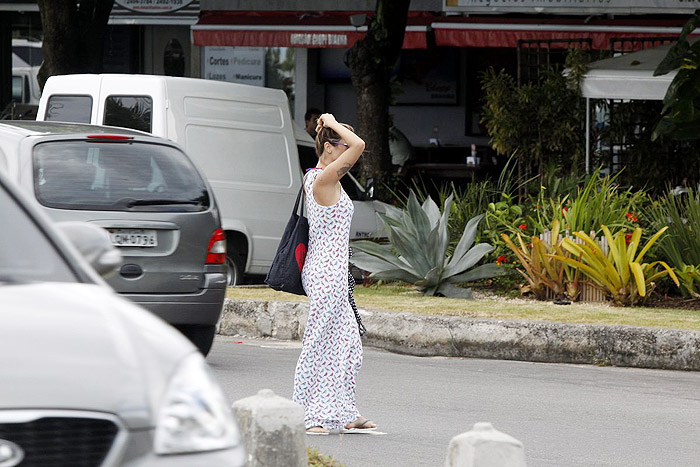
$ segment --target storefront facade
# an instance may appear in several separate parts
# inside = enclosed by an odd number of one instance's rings
[[[455,158],[473,144],[484,147],[489,141],[480,122],[481,92],[480,74],[489,67],[506,70],[527,80],[527,65],[537,69],[543,60],[560,60],[566,48],[573,44],[599,50],[634,50],[652,38],[675,38],[697,5],[687,0],[578,0],[572,3],[559,0],[412,0],[402,53],[395,71],[396,104],[390,108],[395,123],[416,147],[429,147],[437,139],[443,148],[457,148]],[[349,0],[336,3],[319,0],[277,0],[266,2],[251,0],[115,0],[105,41],[105,72],[162,74],[197,77],[279,88],[288,94],[294,118],[301,121],[307,108],[314,107],[334,113],[350,123],[357,122],[354,90],[344,56],[352,45],[364,36],[375,7],[375,0]],[[41,38],[37,2],[0,0],[0,20],[11,27],[3,28],[4,42],[29,34]]]
[[[684,0],[585,0],[569,3],[552,0],[442,0],[411,3],[403,51],[395,72],[400,93],[395,96],[396,103],[390,110],[396,124],[416,147],[429,147],[436,138],[443,148],[456,148],[441,154],[446,159],[462,161],[472,143],[484,148],[489,141],[480,122],[481,92],[480,74],[489,67],[504,68],[515,76],[522,74],[527,61],[534,56],[539,60],[546,49],[546,59],[561,60],[567,47],[584,42],[585,47],[596,50],[608,50],[621,45],[625,51],[645,46],[645,41],[661,37],[677,37],[685,21],[693,14],[694,5]],[[265,7],[254,1],[201,0],[201,18],[192,28],[193,45],[201,48],[201,77],[283,88],[288,93],[295,119],[301,120],[306,109],[312,107],[335,113],[350,123],[356,122],[355,94],[344,57],[350,47],[365,34],[369,16],[374,14],[374,1],[344,1],[342,9],[329,9],[326,1],[277,1]],[[278,63],[270,63],[270,51],[275,49],[276,57],[282,57]],[[281,80],[276,73],[284,69]]]
[[[110,16],[109,26],[105,39],[104,71],[112,73],[139,73],[178,76],[199,76],[199,58],[197,54],[198,49],[191,46],[190,29],[197,21],[200,11],[199,0],[172,0],[155,2],[151,0],[116,0]]]

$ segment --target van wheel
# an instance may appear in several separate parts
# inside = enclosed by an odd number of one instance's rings
[[[182,325],[177,327],[198,349],[206,358],[212,346],[216,332],[216,325]]]
[[[227,254],[226,259],[226,263],[227,285],[232,286],[239,285],[243,283],[243,267],[241,259],[237,256],[232,254],[231,255]]]

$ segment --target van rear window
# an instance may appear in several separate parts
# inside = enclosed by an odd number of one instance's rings
[[[113,126],[138,130],[146,132],[152,132],[152,114],[153,102],[151,97],[145,96],[108,96],[105,101],[105,113],[103,121],[104,125]]]
[[[44,206],[56,208],[84,210],[117,211],[181,212],[203,211],[208,209],[211,203],[207,187],[192,164],[182,152],[171,146],[134,142],[124,143],[62,140],[43,143],[36,145],[33,152],[35,193],[38,200]]]
[[[53,95],[49,97],[46,109],[45,121],[54,121],[80,123],[90,123],[92,110],[92,100],[91,96],[79,95]]]

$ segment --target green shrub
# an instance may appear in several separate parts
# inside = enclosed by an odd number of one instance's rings
[[[537,236],[531,236],[530,243],[526,244],[521,235],[517,234],[518,245],[507,234],[502,234],[503,239],[519,261],[523,269],[518,271],[526,281],[526,285],[520,289],[522,293],[532,293],[537,299],[544,300],[548,298],[548,290],[557,300],[566,298],[573,301],[577,299],[580,292],[578,284],[578,270],[566,263],[557,259],[555,255],[565,257],[569,256],[562,246],[563,240],[559,239],[560,229],[560,221],[554,220],[551,230],[552,245],[543,241]]]
[[[616,305],[631,306],[644,302],[655,286],[655,281],[667,275],[678,285],[679,282],[673,270],[663,261],[644,263],[644,257],[651,247],[663,234],[668,228],[664,227],[654,234],[637,253],[642,241],[642,228],[636,227],[631,235],[620,229],[614,236],[604,224],[601,228],[608,242],[609,252],[606,256],[598,243],[583,232],[574,232],[575,236],[582,240],[583,244],[576,243],[566,237],[561,245],[573,258],[556,254],[554,258],[578,269],[603,291]]]
[[[668,234],[659,240],[658,248],[661,256],[669,262],[676,270],[679,276],[684,294],[699,298],[698,289],[700,282],[700,231],[700,193],[689,188],[685,194],[675,194],[671,191],[657,200],[651,203],[644,213],[656,230],[668,224],[669,228]]]
[[[644,190],[635,190],[631,187],[623,188],[617,184],[616,180],[619,174],[611,176],[602,176],[597,169],[588,179],[585,184],[577,189],[575,194],[553,197],[545,187],[533,200],[533,209],[528,218],[535,234],[541,233],[550,226],[554,220],[559,220],[562,225],[562,231],[574,232],[581,231],[588,233],[593,232],[597,235],[601,232],[601,225],[605,225],[614,230],[630,227],[632,219],[636,219],[632,226],[637,225],[640,210],[648,200],[648,196]]]

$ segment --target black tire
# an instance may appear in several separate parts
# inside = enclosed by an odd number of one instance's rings
[[[216,325],[184,325],[176,327],[198,348],[198,350],[206,357],[211,349],[216,332]]]
[[[226,259],[226,263],[227,285],[232,286],[239,285],[243,283],[244,268],[242,259],[236,255],[232,253],[227,253]]]

